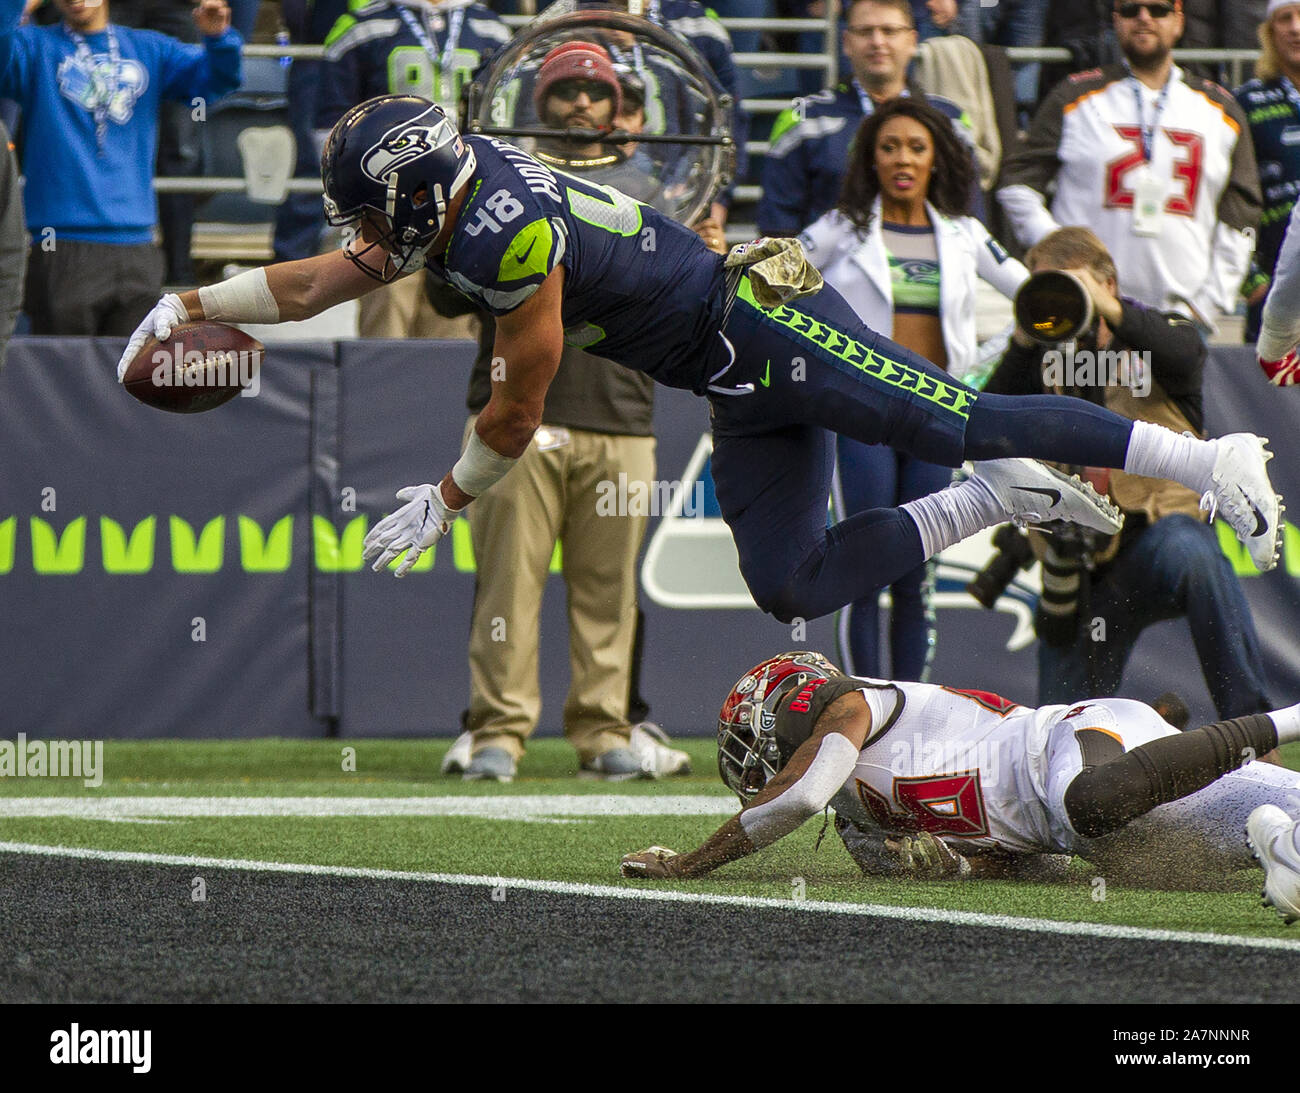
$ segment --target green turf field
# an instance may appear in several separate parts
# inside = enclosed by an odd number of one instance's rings
[[[577,780],[575,753],[560,740],[534,740],[515,783],[498,786],[440,777],[436,770],[449,741],[106,741],[101,786],[85,789],[77,779],[0,777],[0,842],[224,858],[633,886],[617,876],[620,855],[653,844],[690,850],[719,825],[735,806],[715,774],[712,739],[677,740],[693,757],[696,774],[664,781],[612,784]],[[1300,940],[1300,929],[1287,930],[1272,911],[1259,907],[1260,872],[1252,869],[1214,882],[1209,891],[1156,890],[1107,878],[1101,900],[1095,869],[1078,859],[1066,881],[1048,884],[981,881],[908,883],[862,877],[831,829],[816,850],[820,822],[813,821],[778,845],[724,868],[706,880],[661,885],[687,891],[956,909],[1006,915]],[[1300,767],[1300,746],[1284,757]]]

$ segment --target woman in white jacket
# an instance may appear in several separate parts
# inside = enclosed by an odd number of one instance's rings
[[[811,260],[869,326],[928,359],[963,381],[979,387],[975,283],[981,277],[1009,298],[1029,275],[1023,264],[1011,258],[979,222],[967,215],[973,172],[969,151],[955,136],[947,118],[917,98],[905,97],[889,101],[864,121],[855,138],[839,206],[808,227],[800,237]],[[841,437],[838,441],[840,518],[876,507],[896,505],[943,489],[952,471],[881,446],[869,446]],[[926,672],[934,643],[926,566],[919,567],[891,587],[891,679],[921,680]],[[883,678],[877,599],[872,597],[845,608],[839,619],[841,655],[850,673]]]

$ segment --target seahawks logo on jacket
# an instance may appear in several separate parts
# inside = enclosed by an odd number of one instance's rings
[[[118,125],[125,124],[132,118],[136,101],[143,95],[149,84],[149,74],[141,63],[131,58],[120,58],[115,73],[108,55],[97,54],[92,57],[89,69],[76,55],[65,57],[59,64],[56,76],[60,93],[65,98],[92,112],[101,105],[105,107],[108,119]]]

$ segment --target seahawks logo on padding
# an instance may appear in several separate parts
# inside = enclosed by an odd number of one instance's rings
[[[414,119],[390,130],[362,156],[361,165],[363,173],[378,182],[387,182],[390,175],[418,159],[449,143],[460,145],[460,136],[442,113],[434,108]],[[421,122],[432,113],[436,113],[438,119],[429,125]],[[458,157],[463,149],[458,146],[456,152]]]

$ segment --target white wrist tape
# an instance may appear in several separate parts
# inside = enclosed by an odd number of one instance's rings
[[[469,442],[451,472],[454,483],[465,493],[473,497],[479,496],[508,473],[518,459],[504,456],[496,452],[483,442],[476,430],[471,430]]]
[[[739,821],[754,848],[761,848],[788,834],[825,807],[850,776],[860,753],[848,738],[837,732],[831,732],[824,737],[813,760],[804,774],[778,797],[740,812]]]
[[[206,319],[239,323],[277,323],[281,320],[278,304],[269,287],[264,268],[257,268],[210,286],[200,287],[198,293]]]

